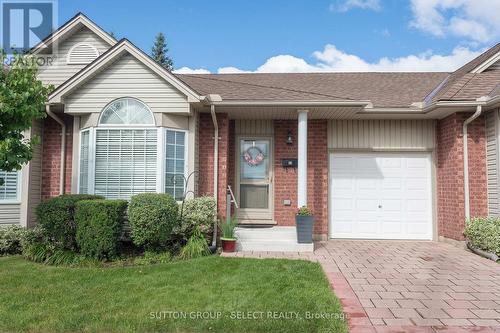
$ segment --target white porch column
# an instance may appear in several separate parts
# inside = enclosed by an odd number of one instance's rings
[[[297,204],[299,208],[303,206],[307,206],[307,116],[308,110],[298,110],[298,189],[297,187],[298,195],[298,200]]]

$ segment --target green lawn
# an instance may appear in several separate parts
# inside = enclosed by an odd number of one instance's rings
[[[226,258],[213,256],[200,259],[148,266],[117,268],[76,268],[54,267],[32,263],[20,257],[0,257],[0,331],[61,332],[83,331],[88,332],[207,332],[347,332],[346,324],[342,317],[340,302],[330,290],[320,265],[305,261]],[[308,314],[323,315],[322,319],[308,319]],[[212,317],[212,319],[191,319],[199,315]],[[278,318],[287,315],[288,319]]]

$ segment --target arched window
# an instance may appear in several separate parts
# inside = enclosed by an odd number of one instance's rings
[[[150,125],[154,126],[154,118],[152,113],[145,103],[133,98],[120,98],[112,102],[105,107],[101,114],[99,122],[100,125],[119,125],[123,126],[130,125]]]

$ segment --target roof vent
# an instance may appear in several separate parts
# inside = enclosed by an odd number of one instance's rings
[[[90,44],[86,43],[80,43],[73,46],[69,51],[67,57],[67,64],[87,64],[99,57],[99,52],[96,47]]]

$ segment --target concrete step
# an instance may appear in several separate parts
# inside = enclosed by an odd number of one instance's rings
[[[270,227],[262,228],[244,228],[240,227],[235,229],[235,233],[239,239],[252,240],[271,240],[276,239],[296,241],[296,227],[276,227],[268,228]]]
[[[267,251],[276,252],[314,252],[314,244],[302,244],[283,241],[242,241],[238,240],[236,246],[237,251],[254,251],[263,252]]]
[[[240,227],[235,230],[235,233],[237,237],[237,251],[266,251],[297,252],[313,252],[314,248],[314,244],[297,244],[296,227],[279,227],[265,228],[250,228]]]

